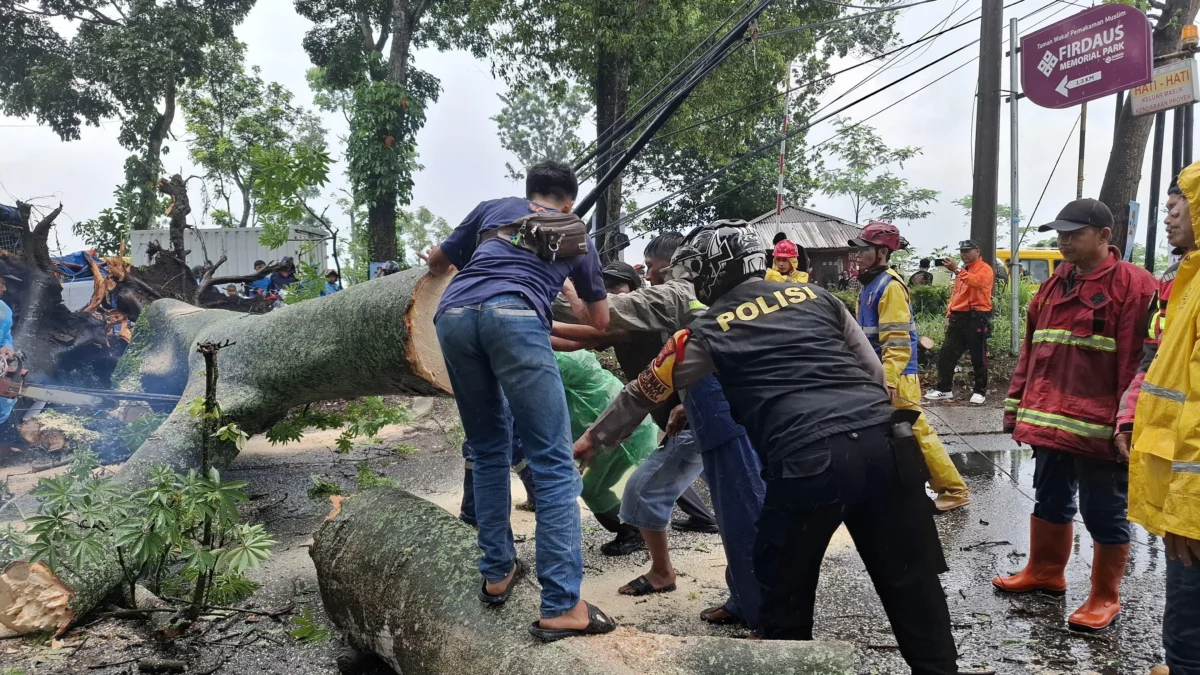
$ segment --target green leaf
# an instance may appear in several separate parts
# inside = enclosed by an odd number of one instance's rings
[[[331,635],[330,631],[322,627],[309,607],[305,607],[300,615],[292,617],[292,621],[296,628],[289,632],[289,636],[302,642],[309,643],[318,643],[327,640]]]
[[[235,574],[240,574],[249,569],[258,567],[260,563],[270,557],[272,547],[278,543],[267,534],[261,524],[254,525],[241,525],[235,533],[236,541],[221,551],[218,557],[218,563]]]
[[[365,490],[380,487],[395,487],[395,481],[372,470],[369,464],[364,461],[356,465],[355,485],[360,490]]]
[[[322,500],[326,499],[330,496],[343,494],[342,488],[331,480],[323,476],[314,474],[309,476],[313,485],[308,491],[308,495],[311,499],[318,500]]]

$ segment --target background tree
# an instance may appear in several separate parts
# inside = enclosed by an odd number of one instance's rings
[[[997,248],[1006,249],[1011,246],[1010,232],[1013,215],[1011,206],[1007,204],[998,204],[996,214],[996,242]],[[962,208],[967,219],[966,223],[969,227],[973,200],[972,195],[966,195],[951,202]],[[1031,229],[1031,224],[1027,223],[1022,227],[1019,237],[1022,247]],[[1016,216],[1018,222],[1023,219],[1023,215],[1018,209]],[[1057,247],[1057,240],[1052,238],[1050,247]]]
[[[458,47],[472,50],[478,58],[483,56],[482,47],[488,21],[477,18],[469,0],[295,0],[296,11],[316,24],[305,36],[304,46],[314,64],[323,69],[323,83],[327,91],[351,92],[350,133],[347,140],[348,175],[357,201],[368,206],[367,253],[375,261],[397,259],[396,209],[410,201],[413,175],[418,168],[415,136],[424,123],[426,106],[437,98],[440,86],[436,78],[412,66],[412,51],[431,46],[443,49]]]
[[[498,72],[513,84],[535,84],[558,78],[586,85],[595,106],[598,139],[674,74],[676,64],[689,64],[699,52],[692,51],[709,36],[729,28],[725,19],[744,10],[744,3],[734,0],[669,0],[665,2],[602,0],[592,3],[564,3],[553,0],[508,3],[492,0],[498,6],[493,50]],[[733,54],[701,84],[625,175],[635,188],[676,191],[694,183],[707,172],[776,137],[782,116],[781,84],[789,79],[793,63],[806,82],[793,93],[796,131],[816,105],[815,96],[827,85],[808,76],[825,71],[830,57],[847,55],[851,50],[873,51],[894,39],[891,12],[866,19],[757,41]],[[798,26],[857,12],[837,3],[810,3],[793,0],[777,3],[759,20],[758,32]],[[625,207],[623,179],[611,185],[597,211],[598,222],[617,222]],[[604,175],[626,143],[626,139],[614,138],[600,145],[598,158],[583,172],[583,177]],[[701,202],[729,188],[706,183]],[[616,252],[603,236],[599,245],[611,255]],[[769,127],[771,135],[764,139],[759,132]],[[803,142],[803,133],[797,135],[794,148]],[[774,198],[760,207],[766,211]]]
[[[560,82],[547,87],[519,87],[499,96],[504,105],[499,114],[491,118],[497,124],[499,139],[503,147],[516,156],[518,164],[505,163],[509,178],[515,181],[522,181],[528,168],[542,161],[570,161],[581,154],[585,146],[579,135],[581,124],[592,108],[586,88]]]
[[[300,147],[318,148],[323,145],[324,132],[316,116],[294,103],[292,93],[278,82],[264,83],[257,65],[247,70],[241,63],[242,44],[228,43],[219,48],[229,54],[217,60],[217,65],[181,92],[180,105],[187,125],[189,151],[192,158],[206,173],[205,178],[214,188],[215,198],[224,204],[224,208],[213,211],[211,217],[218,225],[246,227],[252,223],[255,184],[253,153],[260,148],[270,148],[287,154]],[[232,202],[234,195],[239,197],[240,214],[236,216]]]
[[[855,222],[861,222],[866,218],[891,222],[924,218],[931,212],[923,207],[936,199],[939,192],[931,189],[910,187],[908,181],[892,172],[892,166],[903,167],[903,163],[921,152],[920,147],[889,148],[872,127],[864,124],[856,124],[843,117],[834,121],[839,136],[831,145],[831,153],[840,160],[841,166],[821,170],[817,177],[820,191],[831,196],[844,196],[849,198]]]
[[[413,266],[423,264],[416,254],[425,251],[432,246],[441,242],[450,234],[452,228],[445,219],[432,213],[428,208],[421,206],[414,211],[402,210],[398,213],[398,233],[404,245],[403,256],[399,263]]]
[[[1136,200],[1147,144],[1155,115],[1133,116],[1131,102],[1127,100],[1116,121],[1112,148],[1099,195],[1100,200],[1110,207],[1114,217],[1113,244],[1124,250],[1127,244],[1128,230],[1128,202]],[[1155,0],[1152,4],[1159,12],[1152,22],[1153,54],[1158,57],[1179,51],[1182,26],[1192,24],[1200,10],[1200,0]]]
[[[252,8],[255,0],[180,0],[164,3],[124,0],[32,0],[26,3],[0,2],[0,54],[4,54],[0,72],[0,110],[12,116],[32,116],[53,129],[63,140],[78,140],[83,124],[97,125],[105,117],[120,117],[119,143],[133,153],[125,165],[126,179],[122,207],[134,230],[151,227],[156,196],[152,187],[161,172],[161,156],[174,118],[177,92],[186,81],[201,77],[212,64],[214,46],[233,37],[233,30]]]

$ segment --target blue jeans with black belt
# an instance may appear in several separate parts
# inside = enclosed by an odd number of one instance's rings
[[[1168,559],[1167,563],[1166,580],[1166,604],[1163,623],[1163,639],[1167,663],[1171,675],[1200,675],[1200,566],[1185,567],[1180,561]]]
[[[518,431],[533,478],[536,499],[536,568],[542,588],[541,618],[562,616],[579,602],[583,568],[580,516],[577,500],[583,487],[573,456],[566,397],[547,329],[532,306],[519,294],[501,294],[479,304],[445,310],[435,324],[468,444],[474,452],[473,487],[482,556],[478,569],[489,584],[501,581],[512,571],[516,554],[509,518],[511,507],[510,480],[512,429]],[[511,418],[503,403],[508,400]]]

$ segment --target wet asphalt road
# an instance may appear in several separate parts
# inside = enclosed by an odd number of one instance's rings
[[[971,505],[939,517],[938,524],[950,571],[942,577],[963,666],[994,669],[998,673],[1062,673],[1143,674],[1161,661],[1161,625],[1164,585],[1164,553],[1160,540],[1135,526],[1135,540],[1122,590],[1123,614],[1119,624],[1099,634],[1084,636],[1066,630],[1066,617],[1084,601],[1088,593],[1092,544],[1084,525],[1076,524],[1074,551],[1067,570],[1069,587],[1065,599],[1036,595],[1011,596],[994,591],[990,580],[996,573],[1009,574],[1023,566],[1028,552],[1028,519],[1032,509],[1033,458],[1030,449],[1019,450],[1008,437],[996,434],[959,438],[943,435],[943,440],[972,491]],[[852,550],[830,555],[824,567],[818,602],[818,636],[850,640],[859,646],[861,673],[907,673],[860,560]]]

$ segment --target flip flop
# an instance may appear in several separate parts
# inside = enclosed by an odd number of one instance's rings
[[[624,595],[639,596],[671,592],[676,590],[676,584],[673,583],[661,588],[655,588],[651,582],[643,575],[627,584],[633,592],[631,593],[620,593]]]
[[[479,591],[479,597],[480,601],[489,606],[499,606],[505,603],[513,590],[517,582],[523,577],[526,570],[524,566],[518,558],[514,563],[515,571],[512,578],[506,588],[498,595],[491,595],[486,592],[487,583],[485,579]]]
[[[740,619],[731,613],[722,605],[709,608],[701,612],[700,616],[701,620],[714,625],[727,625],[741,623]],[[728,616],[717,619],[711,618],[717,611],[723,611]]]
[[[545,642],[550,642],[572,637],[604,634],[615,630],[616,626],[615,622],[600,609],[585,601],[588,610],[589,622],[588,626],[582,629],[548,629],[540,627],[540,621],[533,622],[529,628],[529,632],[535,637]]]

